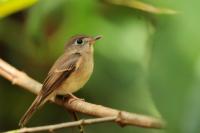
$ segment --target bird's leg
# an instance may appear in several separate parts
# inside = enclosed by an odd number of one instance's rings
[[[75,101],[78,100],[85,101],[85,100],[77,97],[71,93],[67,93],[66,95],[56,95],[56,97],[60,99],[64,102],[68,101],[69,104],[70,102],[70,104]],[[70,100],[70,98],[71,98],[71,99]]]
[[[61,100],[65,103],[65,102],[70,98],[65,95],[56,95],[56,99],[57,98]]]
[[[71,93],[69,93],[65,96],[69,97],[74,98],[70,100],[69,103],[73,103],[72,102],[77,100],[86,101],[84,99],[76,97],[76,96]]]
[[[72,94],[73,93],[69,93],[65,96],[70,96],[70,97],[75,99],[78,100],[85,100],[80,98],[79,98]]]

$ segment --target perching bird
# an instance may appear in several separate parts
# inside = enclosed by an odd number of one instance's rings
[[[81,35],[71,37],[71,38],[66,45],[65,48],[64,54],[59,57],[50,70],[45,80],[44,81],[42,88],[36,98],[23,116],[18,124],[22,127],[26,124],[36,110],[47,101],[53,97],[57,95],[71,95],[78,90],[83,87],[90,77],[93,71],[94,62],[93,61],[93,46],[94,42],[102,37],[100,36],[93,37],[89,36]]]

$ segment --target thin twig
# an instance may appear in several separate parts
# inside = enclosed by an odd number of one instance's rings
[[[108,2],[112,4],[124,6],[140,10],[141,11],[142,11],[155,14],[165,14],[172,15],[177,14],[177,11],[167,8],[159,8],[154,6],[150,4],[148,4],[144,2],[137,0],[106,0],[106,2]]]
[[[97,118],[83,120],[83,119],[78,121],[70,122],[56,124],[52,125],[40,126],[36,127],[24,128],[14,130],[5,132],[3,133],[24,133],[37,132],[48,131],[52,131],[60,129],[69,127],[73,127],[82,125],[86,125],[100,123],[105,122],[114,121],[118,118],[114,116],[114,117]]]
[[[120,125],[132,125],[147,128],[155,128],[159,129],[160,128],[164,128],[165,126],[164,122],[160,119],[142,115],[114,109],[102,106],[103,105],[98,105],[86,102],[82,100],[77,100],[71,97],[65,101],[62,100],[58,98],[52,99],[50,100],[53,102],[59,105],[61,105],[68,109],[90,115],[98,117],[108,117],[121,115],[117,121]],[[1,59],[0,60],[0,75],[12,82],[14,84],[18,85],[31,92],[35,94],[36,94],[40,91],[42,84],[31,78],[26,74],[25,73],[18,70],[7,63]]]

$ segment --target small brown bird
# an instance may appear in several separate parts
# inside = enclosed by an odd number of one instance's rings
[[[93,37],[89,36],[82,35],[72,36],[71,38],[67,44],[66,43],[64,54],[59,57],[50,70],[44,82],[41,90],[29,108],[21,119],[19,123],[19,126],[23,127],[28,121],[36,110],[47,101],[53,97],[57,95],[69,95],[74,96],[71,94],[77,91],[82,87],[83,87],[90,77],[93,71],[93,46],[94,42],[102,37],[100,36]]]

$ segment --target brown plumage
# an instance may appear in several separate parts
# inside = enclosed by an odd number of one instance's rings
[[[21,119],[19,123],[19,124],[22,128],[28,121],[32,116],[35,111],[47,101],[51,98],[57,95],[65,95],[70,94],[80,89],[88,80],[93,70],[93,45],[96,40],[100,39],[100,37],[99,36],[95,37],[96,38],[82,35],[81,36],[79,35],[80,36],[75,36],[70,39],[65,48],[65,51],[63,55],[59,57],[50,70],[44,82],[41,90],[34,101],[26,112]]]

